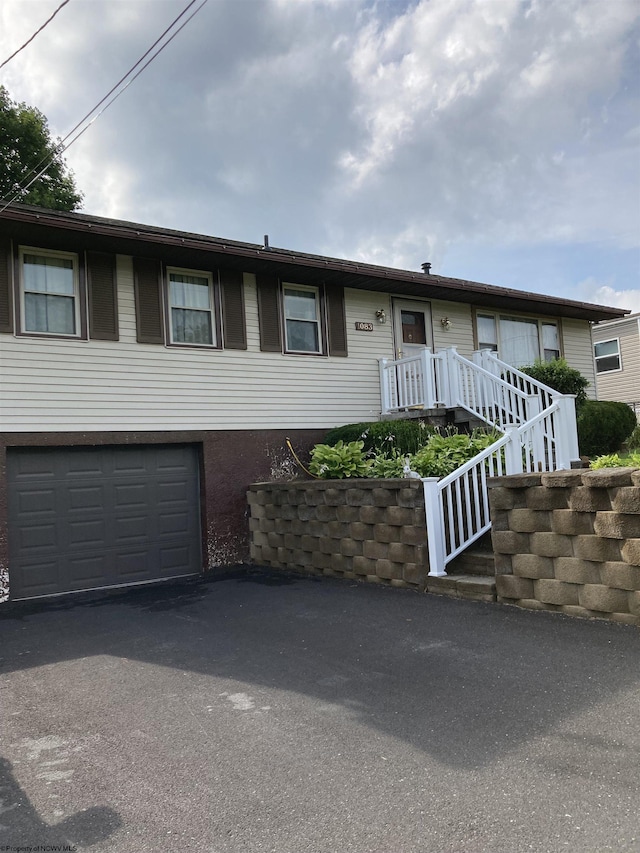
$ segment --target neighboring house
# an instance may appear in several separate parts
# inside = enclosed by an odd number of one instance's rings
[[[593,327],[594,357],[596,376],[597,395],[599,399],[626,402],[632,407],[640,421],[640,313],[635,313],[620,319],[609,320],[598,323]]]
[[[623,311],[419,272],[405,271],[83,215],[15,205],[0,213],[0,472],[0,528],[0,569],[10,569],[11,598],[23,598],[187,575],[213,566],[243,561],[248,553],[245,491],[250,482],[269,478],[288,462],[285,437],[305,451],[333,425],[378,419],[381,412],[379,358],[395,358],[426,346],[438,350],[454,346],[466,357],[479,347],[494,349],[516,365],[561,354],[593,382],[591,322],[621,318]]]

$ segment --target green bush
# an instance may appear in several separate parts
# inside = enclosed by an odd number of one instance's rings
[[[598,469],[616,467],[631,467],[640,468],[640,453],[634,453],[622,458],[617,454],[611,454],[598,457],[590,462],[590,469]]]
[[[577,419],[579,447],[581,454],[591,457],[616,453],[624,442],[633,432],[637,422],[634,413],[627,404],[619,402],[587,400],[580,409]]]
[[[353,441],[346,444],[342,441],[338,441],[334,447],[324,444],[318,444],[311,450],[311,461],[308,470],[315,476],[322,479],[340,479],[354,477],[360,478],[369,476],[372,461],[365,458],[362,441]]]
[[[640,424],[637,424],[633,431],[627,440],[627,447],[631,450],[640,450]]]
[[[521,371],[562,394],[576,394],[576,407],[578,411],[587,400],[586,392],[589,382],[577,369],[571,368],[563,357],[549,361],[536,360],[533,365],[522,367]]]
[[[324,444],[334,446],[340,441],[346,443],[354,441],[362,441],[365,452],[380,453],[389,453],[392,449],[404,455],[415,453],[420,447],[424,446],[429,438],[437,433],[437,429],[418,419],[408,419],[404,420],[388,420],[350,424],[335,428],[329,431],[324,438]]]
[[[493,443],[499,437],[497,433],[488,433],[475,431],[471,435],[465,434],[444,436],[436,435],[432,436],[427,445],[411,457],[410,462],[411,469],[417,472],[423,477],[444,477],[451,473]]]
[[[389,453],[379,453],[373,458],[369,476],[376,478],[402,478],[404,474],[405,456],[397,451],[392,451]]]

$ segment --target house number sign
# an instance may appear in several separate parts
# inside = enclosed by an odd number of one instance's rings
[[[358,331],[373,332],[373,323],[371,322],[355,321],[355,329]]]

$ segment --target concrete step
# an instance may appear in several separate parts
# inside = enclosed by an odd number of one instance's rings
[[[464,575],[495,576],[495,560],[490,531],[488,531],[465,551],[449,563],[447,570],[447,574]]]
[[[480,601],[496,602],[496,590],[495,577],[484,577],[473,575],[448,575],[444,577],[427,577],[427,592],[435,594]]]
[[[465,575],[486,576],[493,577],[495,574],[495,558],[493,552],[474,548],[471,548],[461,554],[449,563],[447,570],[448,574],[459,575]]]

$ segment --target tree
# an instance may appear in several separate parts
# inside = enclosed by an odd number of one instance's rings
[[[56,152],[57,144],[52,141],[46,117],[36,108],[12,101],[6,89],[0,85],[0,197],[6,201],[13,198],[22,186],[46,166],[44,172],[25,192],[21,192],[15,200],[52,209],[72,211],[81,206],[82,194],[77,190],[74,177],[68,170],[64,161]]]

